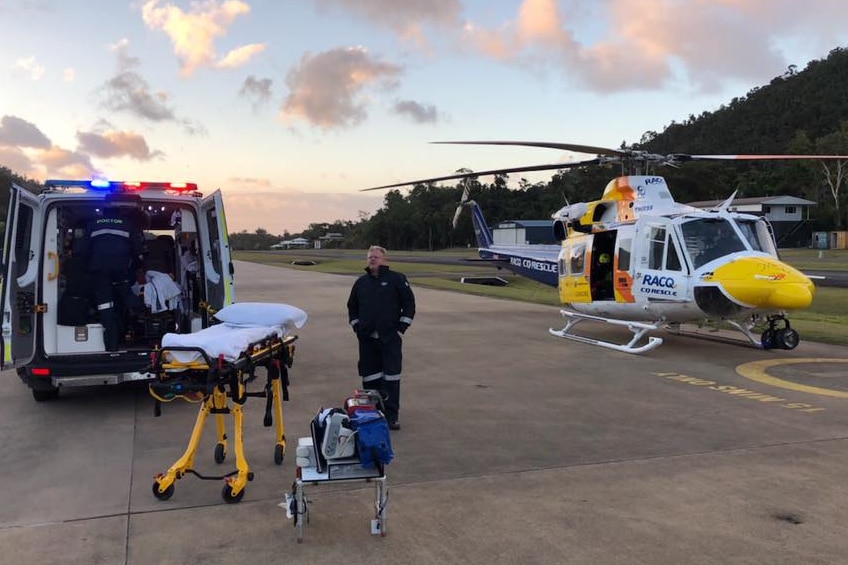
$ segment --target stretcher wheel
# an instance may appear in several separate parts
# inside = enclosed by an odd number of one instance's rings
[[[225,485],[222,491],[222,497],[225,502],[230,503],[236,503],[240,502],[244,495],[246,489],[243,489],[234,495],[232,489],[229,485]]]
[[[215,448],[214,455],[214,460],[218,465],[224,462],[226,457],[226,453],[224,445],[220,443],[218,443]]]
[[[281,465],[283,461],[285,453],[285,449],[283,445],[275,445],[274,457],[274,461],[276,465]]]
[[[154,482],[152,487],[152,491],[155,497],[160,500],[167,500],[173,496],[175,488],[173,483],[166,488],[164,492],[160,492],[158,482]]]

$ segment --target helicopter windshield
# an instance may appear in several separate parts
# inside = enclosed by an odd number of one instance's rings
[[[686,248],[695,269],[721,257],[748,249],[745,242],[740,238],[729,221],[722,218],[695,218],[682,224],[681,228]]]
[[[757,219],[736,219],[737,224],[753,250],[763,252],[776,257],[777,251],[770,231],[765,221]]]

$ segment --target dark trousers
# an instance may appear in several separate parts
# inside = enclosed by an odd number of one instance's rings
[[[94,296],[97,310],[104,329],[104,343],[107,351],[114,351],[118,349],[120,340],[124,330],[121,316],[124,306],[124,299],[129,290],[126,269],[109,269],[111,270],[92,271]]]
[[[402,366],[402,338],[396,331],[377,337],[359,336],[359,355],[358,370],[363,382],[363,388],[379,391],[384,400],[385,417],[390,423],[398,420],[400,404],[400,385]]]

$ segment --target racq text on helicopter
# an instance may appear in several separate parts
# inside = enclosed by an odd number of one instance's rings
[[[551,335],[630,353],[642,353],[661,345],[662,338],[646,335],[662,327],[679,331],[682,323],[723,320],[743,333],[750,342],[765,349],[793,349],[799,344],[799,333],[791,327],[786,313],[810,306],[815,288],[810,278],[779,259],[771,227],[763,217],[729,211],[735,194],[711,211],[676,203],[663,177],[649,174],[629,174],[610,180],[599,200],[569,204],[552,214],[553,228],[560,245],[495,245],[480,208],[469,196],[467,185],[454,217],[454,225],[463,206],[470,207],[480,258],[547,285],[557,287],[566,324],[562,329],[550,329]],[[676,166],[691,161],[814,159],[848,161],[848,155],[659,155],[631,149],[613,149],[564,143],[512,141],[461,141],[436,143],[543,147],[597,155],[589,160],[461,173],[364,189],[375,190],[488,175],[562,169],[601,164],[620,164],[623,171],[632,172],[658,165]],[[633,334],[628,343],[618,344],[573,333],[576,324],[589,320],[627,327]],[[753,333],[758,326],[765,326],[761,333]]]

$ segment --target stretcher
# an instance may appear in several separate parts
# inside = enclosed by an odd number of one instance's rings
[[[155,400],[155,415],[160,416],[162,403],[178,400],[201,403],[185,453],[166,471],[156,476],[152,490],[156,499],[167,500],[173,495],[175,481],[190,473],[201,479],[226,481],[221,495],[227,503],[239,502],[244,496],[246,483],[253,478],[243,450],[243,406],[249,397],[266,397],[264,424],[268,428],[276,423],[274,458],[275,464],[282,464],[287,447],[283,421],[282,402],[288,400],[289,370],[292,364],[297,335],[288,334],[285,326],[249,326],[236,324],[221,323],[191,334],[165,334],[160,348],[152,351],[150,372],[155,374],[155,379],[149,385],[149,391]],[[217,436],[213,460],[220,465],[225,461],[228,450],[228,437],[225,431],[224,416],[229,413],[233,418],[233,446],[236,470],[218,477],[202,475],[194,469],[194,459],[207,418],[211,413],[215,416]],[[258,367],[265,367],[267,375],[262,391],[248,392],[248,386],[256,377]]]

